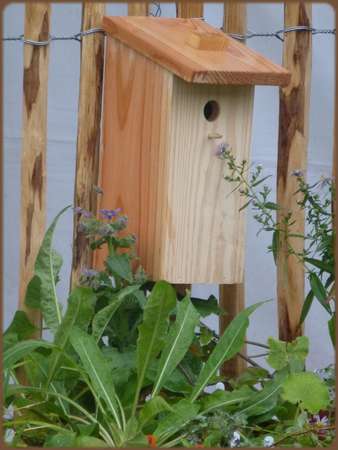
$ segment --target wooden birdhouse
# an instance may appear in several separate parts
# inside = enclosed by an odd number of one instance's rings
[[[224,144],[231,148],[239,161],[249,158],[254,89],[254,85],[286,85],[289,79],[289,72],[199,19],[172,19],[148,17],[104,17],[103,25],[108,35],[105,60],[103,113],[103,142],[100,168],[100,181],[103,191],[100,208],[121,208],[129,219],[128,230],[136,235],[141,263],[153,280],[164,279],[173,283],[211,283],[228,284],[242,282],[244,268],[245,216],[239,209],[243,202],[238,192],[230,193],[234,187],[224,180],[225,162],[217,156],[218,145]],[[99,252],[97,262],[102,263],[103,254]]]

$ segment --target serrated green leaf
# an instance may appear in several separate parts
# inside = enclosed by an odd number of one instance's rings
[[[180,362],[188,350],[195,336],[195,328],[199,322],[200,316],[191,303],[189,296],[187,296],[177,305],[177,314],[175,323],[171,328],[168,336],[166,340],[166,344],[162,352],[158,366],[158,370],[152,394],[152,396],[155,396]]]
[[[68,345],[71,333],[75,326],[82,330],[86,331],[94,313],[94,309],[96,301],[96,296],[90,288],[86,287],[77,287],[72,292],[68,300],[68,307],[60,325],[57,330],[55,336],[54,343],[61,351],[54,352],[51,358],[51,364],[49,370],[49,374],[47,382],[47,386],[51,381],[56,371],[63,356],[62,351],[64,351]]]
[[[164,382],[163,387],[166,390],[174,393],[185,394],[190,394],[192,390],[192,385],[188,382],[186,377],[178,367],[172,373],[170,377]],[[155,360],[149,365],[144,382],[143,387],[148,386],[153,386],[157,374],[157,370],[158,360]]]
[[[162,349],[165,343],[166,334],[168,329],[169,315],[176,304],[176,293],[171,285],[164,281],[158,281],[154,286],[145,306],[144,310],[143,321],[139,328],[139,334],[137,342],[137,367],[138,381],[133,410],[135,414],[139,394],[142,387],[146,372],[150,363],[159,353]]]
[[[41,309],[41,299],[42,295],[41,288],[42,283],[40,278],[38,275],[34,275],[28,283],[25,295],[25,303],[29,308],[36,309]]]
[[[214,334],[212,330],[205,326],[201,326],[200,329],[200,333],[199,340],[200,344],[202,347],[207,345],[213,340],[214,336]]]
[[[75,326],[70,335],[70,340],[73,347],[79,356],[86,373],[90,379],[97,396],[103,400],[109,409],[117,424],[120,429],[122,428],[122,424],[120,416],[121,411],[119,402],[112,379],[112,372],[109,364],[107,360],[103,355],[100,349],[97,345],[93,336],[89,335]]]
[[[45,440],[44,447],[47,448],[68,448],[75,447],[76,433],[66,430],[63,432],[59,432],[51,436],[47,437],[46,442]]]
[[[92,333],[97,343],[100,340],[107,326],[115,313],[125,298],[130,295],[135,293],[139,289],[140,285],[132,285],[122,289],[112,298],[111,303],[96,313],[93,319],[92,328]]]
[[[126,254],[114,254],[116,255],[111,255],[106,259],[105,263],[108,269],[112,274],[121,278],[131,283],[133,282],[133,276],[129,256]]]
[[[221,408],[226,411],[227,410],[235,405],[241,404],[245,401],[249,400],[253,394],[253,390],[247,386],[243,386],[242,388],[232,391],[226,391],[218,390],[207,396],[201,398],[201,413],[205,414],[216,409]]]
[[[13,319],[11,323],[7,329],[4,334],[4,338],[11,334],[17,335],[18,341],[24,340],[30,337],[37,329],[30,321],[27,315],[24,311],[19,310],[16,311]]]
[[[219,340],[199,375],[191,396],[191,401],[195,401],[215,374],[223,362],[230,359],[238,353],[243,346],[246,332],[249,324],[249,317],[258,307],[265,302],[261,302],[247,308],[238,314],[231,322]]]
[[[268,344],[270,348],[269,355],[266,359],[268,364],[273,368],[277,370],[281,370],[285,367],[289,366],[291,371],[299,371],[303,370],[306,358],[308,354],[309,350],[309,342],[308,338],[304,336],[301,336],[296,338],[293,342],[289,343],[278,340],[271,337],[268,340]]]
[[[175,411],[161,396],[157,396],[152,398],[147,402],[144,405],[139,415],[140,425],[141,428],[152,419],[160,413],[164,411],[173,412]]]
[[[239,415],[247,417],[252,417],[261,415],[265,414],[269,411],[276,407],[279,397],[282,391],[283,384],[285,379],[285,374],[279,374],[276,378],[266,383],[265,384],[262,390],[252,393],[251,398],[240,408]]]
[[[54,344],[45,341],[39,340],[25,340],[17,343],[12,347],[8,349],[4,352],[3,361],[3,369],[5,370],[9,369],[17,362],[28,355],[30,353],[38,348],[55,348]]]
[[[267,363],[273,368],[277,370],[281,369],[287,365],[287,351],[286,349],[287,343],[270,337],[268,340],[268,345],[270,349],[268,357],[266,359]]]
[[[34,269],[34,275],[27,288],[25,299],[25,304],[30,307],[41,309],[44,321],[49,329],[55,333],[62,320],[61,309],[56,292],[56,284],[62,263],[62,259],[52,248],[53,235],[58,221],[61,216],[71,206],[67,206],[55,218],[45,234],[36,259]]]
[[[161,446],[161,441],[165,442],[169,437],[176,433],[194,419],[198,413],[199,409],[199,405],[196,403],[192,403],[185,399],[183,399],[174,405],[175,413],[170,413],[166,416],[162,418],[159,424],[153,434],[159,439],[158,446]]]
[[[283,382],[283,391],[282,395],[283,399],[295,404],[299,403],[306,410],[313,414],[317,413],[321,410],[327,408],[329,404],[329,392],[327,387],[321,379],[313,373],[309,372],[303,372],[301,373],[293,373]]]
[[[191,301],[193,305],[199,314],[203,317],[209,316],[211,314],[218,314],[216,315],[222,314],[223,310],[219,307],[217,298],[212,295],[207,299],[191,298]]]

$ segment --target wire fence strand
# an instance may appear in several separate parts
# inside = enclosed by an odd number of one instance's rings
[[[284,41],[285,34],[292,32],[308,32],[313,35],[326,34],[336,35],[336,29],[320,29],[307,26],[294,26],[292,27],[288,27],[272,32],[253,32],[248,30],[246,33],[242,34],[232,33],[228,33],[228,35],[238,40],[247,40],[253,38],[275,38],[281,41]],[[56,41],[73,41],[82,42],[83,37],[98,33],[105,34],[104,28],[92,28],[67,36],[58,36],[50,35],[48,39],[43,41],[32,40],[26,38],[22,35],[2,38],[3,42],[19,41],[24,44],[36,46],[45,46],[50,45],[51,42]],[[154,6],[156,9],[149,14],[155,17],[159,17],[161,14],[161,9],[159,4]]]

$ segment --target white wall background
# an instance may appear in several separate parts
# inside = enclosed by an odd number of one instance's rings
[[[59,41],[51,44],[49,75],[48,128],[48,169],[47,218],[48,224],[59,210],[73,201],[73,191],[75,163],[80,47],[77,41]],[[22,44],[18,42],[4,42],[4,49],[4,209],[4,291],[5,327],[9,324],[17,305],[18,290],[20,199],[19,183],[20,177],[23,52]],[[330,175],[333,142],[334,60],[334,35],[318,35],[313,37],[313,62],[310,122],[309,177],[317,178],[322,174]],[[275,269],[271,254],[267,253],[266,248],[270,241],[270,236],[262,234],[256,238],[257,226],[249,214],[246,269],[246,288],[248,304],[267,299],[274,300],[257,312],[251,321],[249,338],[263,342],[270,336],[277,336],[276,288]],[[264,164],[267,173],[273,174],[271,183],[274,188],[277,151],[278,115],[278,87],[256,87],[252,147],[253,162]],[[306,324],[306,333],[311,337],[311,350],[309,367],[313,368],[325,366],[333,361],[333,351],[327,337],[326,312],[315,303]],[[272,31],[283,27],[283,4],[248,4],[248,30],[253,31]],[[75,33],[81,29],[81,4],[52,4],[51,34],[66,35]],[[60,220],[55,239],[55,247],[64,255],[64,266],[62,270],[62,279],[58,291],[61,299],[66,300],[71,257],[72,216],[70,212]],[[4,37],[23,34],[24,18],[24,4],[10,4],[4,12]],[[253,38],[246,43],[278,64],[282,62],[282,43],[274,38]],[[320,28],[335,28],[334,10],[327,4],[313,5],[313,26]],[[220,27],[222,23],[223,4],[205,4],[205,18],[210,24]],[[107,4],[107,15],[127,15],[127,5],[123,3]],[[206,297],[211,293],[217,294],[217,286],[194,286],[194,293]],[[162,4],[162,16],[175,17],[175,7],[173,3]],[[217,327],[215,318],[210,322]]]

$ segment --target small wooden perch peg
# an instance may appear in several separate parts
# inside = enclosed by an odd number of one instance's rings
[[[219,139],[223,138],[223,134],[222,134],[215,132],[213,133],[209,133],[208,135],[208,139]]]

